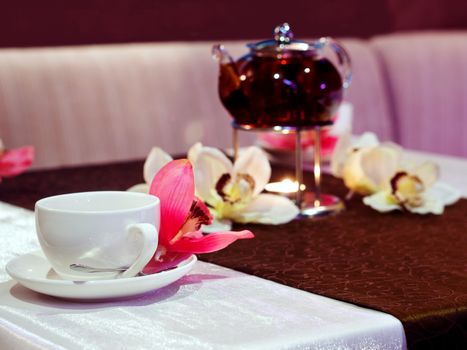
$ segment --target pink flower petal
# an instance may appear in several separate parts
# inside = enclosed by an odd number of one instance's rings
[[[156,196],[160,199],[161,219],[159,238],[160,244],[167,246],[171,239],[175,236],[182,226],[187,218],[194,199],[194,179],[192,165],[187,159],[181,159],[172,161],[163,167],[155,176],[151,184],[149,193]]]
[[[295,143],[296,137],[295,133],[283,134],[272,132],[270,133],[262,133],[258,135],[259,138],[266,148],[269,148],[277,150],[293,151],[295,148]],[[334,135],[331,135],[329,130],[325,129],[321,131],[321,147],[322,151],[328,153],[332,152],[334,146],[337,141],[338,137]],[[301,138],[301,145],[303,149],[305,149],[314,145],[314,131],[302,131]]]
[[[168,250],[175,252],[182,252],[198,254],[204,253],[208,253],[220,250],[226,247],[238,239],[247,239],[254,238],[253,233],[247,230],[237,232],[231,231],[223,232],[219,232],[201,236],[199,231],[186,235],[172,245],[168,246]]]
[[[211,224],[213,219],[211,214],[209,210],[202,200],[197,197],[194,197],[193,203],[189,213],[188,217],[185,222],[181,228],[181,234],[184,234],[190,232],[196,231],[200,229],[201,225],[207,225]]]
[[[295,150],[295,134],[280,134],[270,132],[272,133],[260,133],[258,136],[259,138],[266,147],[267,148],[282,150]],[[302,148],[309,146],[309,144],[304,144],[302,141]]]
[[[330,135],[321,138],[321,153],[323,157],[326,157],[331,155],[335,148],[338,140],[338,137]]]
[[[212,223],[213,218],[208,208],[201,198],[200,198],[196,196],[194,197],[194,201],[196,201],[196,207],[198,207],[203,213],[205,215],[209,218],[209,224]]]
[[[202,225],[208,225],[212,223],[212,216],[205,204],[197,197],[195,196],[189,213],[184,223],[180,229],[177,233],[171,240],[168,244],[172,244],[176,241],[180,239],[186,234],[200,230]]]
[[[11,176],[15,176],[25,171],[29,167],[31,166],[34,156],[34,148],[31,146],[26,146],[16,149],[8,150],[0,156],[0,176],[8,177]]]
[[[189,253],[177,253],[167,252],[161,259],[161,261],[158,261],[153,258],[145,267],[142,272],[146,274],[151,274],[159,272],[176,267],[178,265],[183,261],[187,259],[191,254]]]

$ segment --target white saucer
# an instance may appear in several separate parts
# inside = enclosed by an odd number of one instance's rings
[[[37,292],[52,296],[64,298],[92,300],[103,299],[127,297],[133,296],[164,287],[174,282],[182,277],[189,272],[197,260],[196,256],[192,255],[188,258],[180,263],[176,268],[151,275],[107,280],[78,281],[63,280],[55,273],[50,264],[41,251],[36,251],[15,258],[6,265],[6,271],[12,278],[25,287]]]

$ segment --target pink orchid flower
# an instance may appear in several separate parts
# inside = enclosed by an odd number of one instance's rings
[[[34,156],[34,148],[31,146],[27,146],[16,149],[6,150],[0,149],[0,182],[3,177],[12,177],[18,175],[24,171],[31,166]]]
[[[321,154],[324,158],[329,158],[333,152],[339,139],[344,135],[351,134],[352,132],[353,107],[349,102],[343,102],[333,119],[334,123],[329,129],[321,129],[321,140],[320,144]],[[295,148],[295,133],[292,132],[287,134],[273,133],[262,133],[258,135],[261,145],[265,148],[271,151],[293,151]],[[302,149],[307,149],[314,146],[315,143],[313,131],[303,131],[301,135],[301,143]]]
[[[283,134],[271,132],[272,133],[263,133],[258,135],[262,143],[268,148],[279,150],[291,151],[295,149],[295,133]],[[320,141],[321,151],[323,156],[327,156],[331,154],[338,140],[338,136],[331,135],[328,130],[322,130],[321,133],[321,143]],[[315,145],[314,136],[312,131],[303,131],[302,134],[301,142],[302,150]]]
[[[189,159],[180,159],[172,161],[160,169],[152,181],[149,193],[156,196],[160,199],[161,221],[159,235],[159,244],[155,256],[145,268],[145,273],[152,273],[175,266],[191,254],[209,253],[223,249],[238,239],[249,239],[255,236],[247,230],[236,232],[232,231],[211,233],[205,236],[200,229],[202,224],[208,224],[212,223],[212,217],[207,207],[200,199],[195,196],[195,190],[193,169]]]

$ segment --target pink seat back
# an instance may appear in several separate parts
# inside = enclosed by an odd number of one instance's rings
[[[372,45],[377,52],[386,71],[385,76],[388,82],[390,102],[393,104],[396,130],[396,140],[408,148],[467,157],[467,32],[426,32],[424,33],[401,34],[377,37],[372,40]]]
[[[353,118],[353,133],[360,134],[366,131],[371,131],[376,133],[381,140],[394,140],[396,134],[395,130],[388,98],[386,82],[382,73],[382,68],[379,60],[372,47],[365,40],[345,39],[341,41],[347,50],[352,60],[352,67],[353,77],[351,86],[345,94],[345,99],[353,104],[354,109]]]
[[[194,142],[201,141],[211,146],[231,147],[231,135],[229,116],[220,103],[217,93],[217,65],[212,59],[210,53],[211,43],[160,43],[156,44],[118,45],[53,48],[0,50],[0,137],[9,148],[32,143],[36,149],[35,167],[51,167],[67,165],[125,160],[145,157],[153,146],[159,146],[171,153],[184,153]]]

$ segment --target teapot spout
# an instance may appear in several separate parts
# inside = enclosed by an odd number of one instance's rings
[[[228,52],[223,45],[219,44],[215,44],[212,48],[212,57],[220,63],[218,64],[234,64],[234,61]]]
[[[213,58],[219,62],[219,91],[221,99],[225,104],[225,101],[230,95],[236,91],[241,89],[241,82],[240,75],[238,71],[237,66],[233,59],[223,45],[218,44],[213,46],[212,50],[212,54]]]

